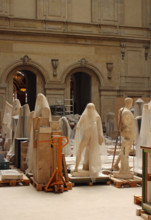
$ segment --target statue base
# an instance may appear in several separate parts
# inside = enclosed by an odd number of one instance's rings
[[[113,173],[113,177],[121,179],[133,179],[134,177],[134,173],[133,172],[129,172],[119,171],[120,172],[114,171]]]
[[[90,174],[88,170],[79,170],[77,171],[72,171],[71,174],[73,177],[90,177]]]

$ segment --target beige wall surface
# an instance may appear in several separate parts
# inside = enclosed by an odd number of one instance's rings
[[[124,3],[124,9],[125,25],[132,26],[142,26],[142,1],[144,0],[125,0]]]
[[[36,0],[12,0],[14,1],[13,4],[12,8],[13,8],[14,13],[14,17],[21,18],[28,18],[32,19],[36,18]]]
[[[72,7],[71,5],[71,15],[72,19],[70,20],[77,22],[84,22],[91,23],[91,0],[72,0],[71,3]]]
[[[151,4],[149,0],[125,0],[121,1],[113,0],[56,0],[12,0],[6,1],[0,0],[0,15],[5,16],[10,16],[15,18],[38,19],[67,21],[70,22],[91,23],[108,24],[124,25],[128,26],[141,27],[142,25],[149,26],[150,21],[150,14]]]
[[[107,112],[115,112],[116,97],[124,97],[128,96],[137,97],[151,97],[151,80],[150,73],[151,69],[150,38],[151,9],[150,0],[125,0],[121,1],[113,0],[28,0],[12,0],[6,1],[0,0],[0,57],[1,61],[0,70],[0,112],[2,112],[2,107],[6,99],[12,104],[12,94],[13,88],[12,77],[15,71],[21,69],[29,70],[33,72],[37,75],[37,91],[45,93],[51,105],[56,103],[56,100],[63,100],[70,97],[70,79],[71,75],[77,72],[84,72],[90,75],[92,80],[91,89],[92,102],[96,103],[96,108],[102,116],[102,120],[105,120]],[[53,76],[53,68],[51,62],[54,58],[59,60],[57,71],[57,76]],[[29,59],[25,64],[23,58],[26,54]]]

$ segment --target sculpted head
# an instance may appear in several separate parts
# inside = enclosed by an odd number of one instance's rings
[[[125,102],[125,107],[129,109],[131,109],[131,108],[133,104],[133,99],[129,97],[127,97],[126,99],[125,97],[124,104]]]
[[[92,114],[90,113],[94,112],[95,109],[95,105],[92,103],[88,103],[86,107],[87,109],[88,114]]]

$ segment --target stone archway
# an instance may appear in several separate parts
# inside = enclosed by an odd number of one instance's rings
[[[98,70],[98,68],[88,62],[83,58],[78,62],[70,66],[64,71],[63,76],[63,80],[65,84],[65,99],[70,99],[71,97],[71,76],[77,73],[84,73],[89,75],[91,79],[91,103],[92,101],[95,105],[98,112],[101,113],[101,109],[100,106],[101,102],[100,91],[101,85],[102,85],[104,80],[103,77],[102,73]]]
[[[34,76],[35,74],[36,82],[36,95],[39,93],[45,93],[45,88],[46,80],[44,79],[48,78],[48,76],[45,70],[39,65],[35,62],[32,61],[28,56],[24,56],[22,59],[16,62],[8,67],[4,70],[2,75],[0,79],[0,84],[2,89],[3,87],[3,94],[0,94],[2,97],[3,95],[3,100],[7,100],[8,102],[12,104],[13,102],[13,78],[14,74],[18,71],[24,71],[29,73],[33,73]]]

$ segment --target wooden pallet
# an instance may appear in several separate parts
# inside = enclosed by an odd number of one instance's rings
[[[142,203],[142,196],[138,196],[134,195],[134,204],[140,205],[141,207]]]
[[[1,180],[1,177],[0,180],[0,187],[3,186],[15,186],[19,185],[22,186],[20,185],[28,186],[30,184],[30,180],[23,174],[23,179],[15,180]]]
[[[151,220],[151,215],[150,215],[143,210],[141,210],[141,215],[142,219],[147,220]]]
[[[47,185],[37,183],[35,179],[32,177],[30,177],[30,181],[32,185],[36,188],[37,191],[41,191],[45,189],[43,188]]]
[[[30,181],[32,185],[36,188],[37,191],[45,191],[45,189],[46,185],[37,183],[35,179],[32,177],[30,177]],[[67,185],[70,191],[72,188],[72,183],[71,182],[67,182]]]
[[[141,186],[142,184],[142,178],[136,176],[135,175],[133,179],[119,179],[112,176],[114,175],[111,175],[110,178],[111,184],[115,185],[117,188],[128,187],[134,187]]]
[[[96,182],[92,182],[91,178],[89,177],[74,177],[70,174],[68,174],[70,182],[72,182],[72,184],[73,186],[78,185],[84,185],[82,184],[86,185],[84,184],[91,186],[98,184],[105,184],[110,185],[110,181],[109,176],[102,174],[98,175],[100,176],[96,178],[95,181]]]

